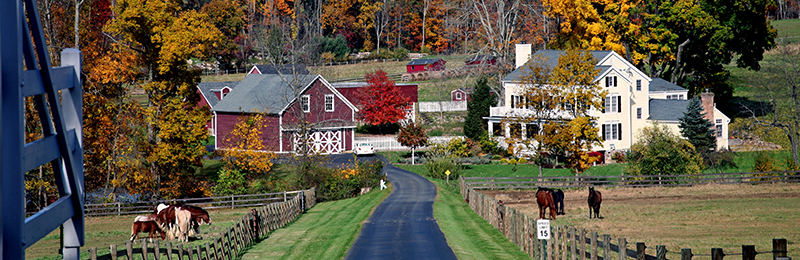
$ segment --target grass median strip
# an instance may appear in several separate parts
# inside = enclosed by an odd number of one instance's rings
[[[473,212],[471,208],[464,201],[452,181],[447,185],[444,180],[432,180],[437,186],[437,195],[434,205],[434,216],[442,231],[445,235],[448,243],[460,260],[476,259],[529,259],[529,257],[485,220]]]
[[[343,259],[358,235],[363,225],[377,205],[381,203],[390,193],[391,188],[383,191],[375,190],[359,197],[336,201],[319,203],[310,209],[294,222],[269,234],[268,238],[248,248],[241,259]]]

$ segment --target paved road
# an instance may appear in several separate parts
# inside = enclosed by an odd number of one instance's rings
[[[414,173],[403,170],[389,164],[383,168],[393,186],[393,193],[380,204],[364,225],[359,235],[347,255],[345,259],[409,259],[413,260],[432,259],[457,259],[454,253],[447,243],[445,238],[433,216],[433,204],[436,194],[436,186],[426,179]],[[386,158],[380,158],[385,162]]]

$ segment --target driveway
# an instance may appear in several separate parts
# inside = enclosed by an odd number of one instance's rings
[[[435,185],[423,177],[411,172],[398,168],[388,163],[384,168],[384,172],[393,186],[393,190],[389,197],[380,204],[364,225],[359,235],[347,255],[345,259],[409,259],[413,260],[428,259],[457,259],[453,251],[447,243],[445,238],[433,216],[433,204],[436,194],[436,189]],[[385,158],[378,156],[382,161],[387,162]]]

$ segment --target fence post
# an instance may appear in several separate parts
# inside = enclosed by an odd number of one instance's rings
[[[591,260],[595,260],[599,259],[597,257],[598,252],[597,247],[597,242],[598,236],[597,232],[593,231],[590,234],[591,239],[590,243],[591,249],[591,254],[590,258]]]
[[[167,242],[165,246],[167,259],[170,260],[172,260],[172,255],[173,255],[171,242]],[[182,258],[181,260],[183,260]]]
[[[550,259],[552,260],[556,260],[558,256],[560,244],[559,242],[560,226],[554,226],[553,238],[553,242],[551,244],[551,255]]]
[[[656,254],[657,260],[666,260],[666,255],[667,251],[665,246],[663,245],[657,245],[656,248]]]
[[[283,201],[286,202],[287,200],[287,195],[286,191],[283,191],[283,199],[284,197]]]
[[[117,246],[116,244],[112,244],[108,247],[110,247],[111,259],[113,260],[117,260]]]
[[[121,203],[119,202],[115,203],[117,204],[117,212],[118,214],[117,213],[118,216],[121,215]]]
[[[781,259],[787,257],[787,240],[783,238],[779,239],[773,239],[773,260],[783,260]]]
[[[569,240],[568,233],[568,227],[566,226],[565,225],[561,231],[562,240],[561,238],[561,249],[562,253],[561,256],[561,260],[567,260],[568,246],[567,241]]]
[[[147,239],[143,238],[141,240],[141,249],[142,259],[147,259],[147,254],[148,250],[147,243]]]
[[[756,253],[755,246],[753,245],[742,245],[742,259],[745,260],[755,260]]]
[[[183,246],[182,244],[178,244],[177,248],[178,252],[178,258],[182,260],[184,259],[184,253]]]
[[[235,199],[234,195],[231,195],[231,209],[234,209],[235,207]]]
[[[722,248],[712,248],[711,253],[711,260],[723,260],[725,255]]]
[[[627,256],[627,242],[625,238],[619,238],[619,260],[626,260]]]
[[[579,232],[579,239],[578,243],[579,245],[578,250],[578,254],[579,254],[577,259],[584,260],[586,259],[586,253],[585,255],[586,249],[585,247],[586,243],[585,239],[586,237],[586,231],[584,228],[580,228],[578,234]]]
[[[691,260],[693,255],[690,248],[685,248],[681,249],[681,260]]]
[[[89,249],[90,255],[90,259],[95,260],[97,259],[97,248],[95,247],[93,247]]]
[[[611,238],[609,234],[603,234],[603,250],[604,248],[603,260],[610,260],[612,259],[610,246],[611,240]]]
[[[132,241],[128,240],[127,242],[126,240],[126,256],[129,258],[127,259],[132,259],[133,256]]]
[[[154,256],[155,260],[160,260],[160,251],[159,240],[157,239],[153,242]]]
[[[577,241],[576,234],[576,228],[572,227],[570,227],[569,235],[570,239],[570,254],[571,252],[570,259],[571,259],[578,260],[577,251],[576,239]]]
[[[646,246],[644,242],[638,242],[636,243],[637,253],[637,260],[645,260],[645,252]]]

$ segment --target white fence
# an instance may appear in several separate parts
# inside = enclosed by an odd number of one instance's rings
[[[443,101],[441,102],[419,102],[419,112],[437,112],[444,111],[442,112],[459,111],[467,111],[467,101]]]
[[[411,148],[401,145],[398,141],[397,143],[396,137],[380,137],[376,138],[368,137],[356,137],[355,140],[356,143],[361,142],[369,142],[373,146],[375,150],[381,151],[392,150],[405,150]],[[447,142],[454,138],[465,138],[461,136],[433,136],[428,138],[428,143],[440,143]]]

